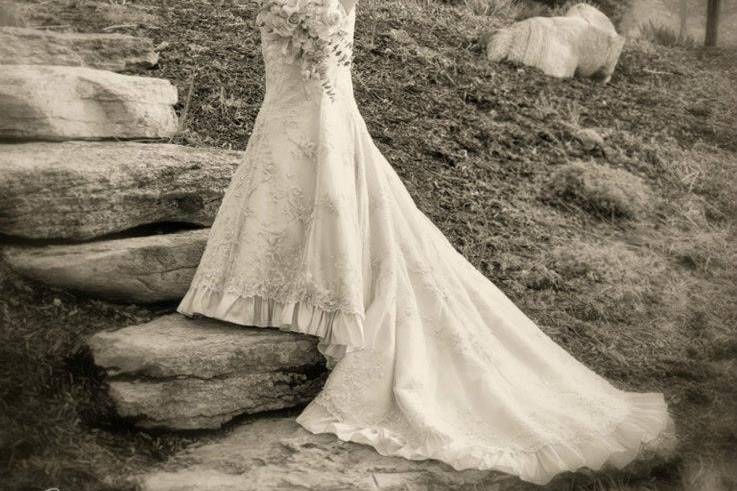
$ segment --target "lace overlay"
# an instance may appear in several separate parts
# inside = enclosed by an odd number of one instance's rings
[[[374,144],[354,101],[349,69],[336,64],[330,72],[337,94],[332,102],[317,83],[305,83],[298,66],[284,59],[279,44],[262,36],[267,88],[245,155],[226,192],[192,285],[177,310],[188,315],[201,314],[244,325],[273,327],[316,335],[332,370],[324,389],[297,419],[309,431],[334,433],[340,438],[374,446],[380,453],[414,459],[438,458],[458,469],[496,469],[542,485],[562,471],[628,463],[648,444],[672,435],[672,423],[662,394],[622,392],[578,362],[536,327],[502,292],[470,264],[416,206],[398,176]],[[343,19],[352,34],[355,9]]]

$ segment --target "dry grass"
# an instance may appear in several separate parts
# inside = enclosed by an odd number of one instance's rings
[[[354,81],[359,107],[378,146],[396,169],[418,205],[476,267],[500,287],[551,336],[583,362],[618,385],[633,390],[664,391],[675,414],[681,442],[678,461],[658,469],[574,479],[566,489],[701,489],[707,485],[727,490],[737,482],[722,464],[737,459],[737,313],[737,268],[733,248],[737,218],[736,189],[737,149],[734,83],[737,67],[733,52],[629,45],[610,84],[604,87],[582,80],[555,80],[528,68],[487,64],[478,43],[479,34],[512,20],[473,14],[464,4],[451,5],[429,0],[365,0],[359,3]],[[153,465],[189,441],[181,436],[132,431],[106,419],[105,403],[89,395],[97,380],[77,355],[86,335],[99,329],[136,323],[159,313],[150,309],[95,302],[32,285],[0,269],[1,366],[1,475],[12,475],[5,488],[115,489],[124,474]],[[264,92],[258,35],[252,24],[253,4],[228,0],[213,5],[203,0],[138,0],[122,7],[156,16],[156,25],[139,21],[127,31],[169,42],[158,68],[146,74],[172,79],[181,93],[180,114],[187,104],[187,127],[174,143],[244,149]],[[32,25],[70,25],[81,31],[98,31],[112,23],[93,2],[58,0],[28,0],[21,5]],[[590,192],[574,187],[572,193],[596,205],[596,216],[580,206],[551,206],[540,197],[556,174],[579,160],[613,172]],[[631,180],[615,168],[639,176],[653,198],[648,213],[631,212],[625,189],[612,193],[606,186]],[[593,152],[575,136],[579,128],[595,128],[606,137],[606,152]],[[630,210],[628,220],[601,220],[614,210]]]
[[[5,490],[58,488],[95,491],[121,489],[112,479],[131,473],[148,463],[161,459],[192,440],[187,438],[140,433],[113,419],[110,403],[100,396],[100,377],[84,356],[84,341],[88,335],[101,330],[150,320],[156,314],[151,309],[133,306],[119,306],[77,297],[69,293],[53,291],[27,282],[19,278],[0,261],[0,340],[0,438],[0,474],[4,476],[1,488]]]
[[[581,3],[591,4],[604,12],[616,25],[620,22],[628,8],[629,1],[609,0],[598,1],[576,0],[555,1],[533,0],[446,0],[446,3],[464,6],[475,15],[506,18],[518,21],[533,17],[541,16],[546,17],[563,15],[574,5]]]
[[[685,31],[681,33],[680,17],[678,13],[678,2],[667,2],[647,0],[633,0],[633,11],[625,23],[626,31],[636,35],[638,34],[655,40],[667,46],[679,46],[683,47],[702,46],[704,42],[706,21],[706,2],[687,1],[687,17],[685,25]],[[725,47],[737,48],[737,11],[736,4],[731,0],[724,0],[721,5],[718,45]]]
[[[129,28],[140,26],[156,27],[158,24],[158,16],[150,12],[155,9],[153,9],[119,0],[115,1],[111,0],[107,2],[89,2],[94,6],[96,15],[106,20],[109,26],[119,26]]]
[[[6,0],[2,0],[0,3],[0,26],[7,26],[22,27],[26,25],[26,19],[22,10],[18,8],[18,7],[14,1]]]
[[[652,20],[645,24],[641,28],[641,35],[646,39],[656,44],[669,47],[679,47],[692,48],[696,45],[696,41],[691,37],[687,35],[683,37],[676,33],[674,29],[665,25],[659,24],[655,24]]]
[[[480,15],[496,17],[502,17],[515,18],[519,15],[522,3],[518,0],[464,0],[464,3],[467,8],[476,15]]]
[[[731,268],[737,263],[737,250],[735,246],[733,234],[721,230],[717,232],[699,231],[691,235],[684,234],[669,244],[669,254],[679,261],[682,265],[703,275],[710,276]]]
[[[622,218],[635,218],[643,214],[650,208],[652,199],[649,187],[638,177],[624,170],[587,162],[576,162],[561,167],[553,174],[549,186],[550,199],[566,205],[572,204],[596,215],[611,219]]]
[[[573,289],[580,285],[581,290],[586,290],[586,302],[580,302],[584,307],[597,317],[615,314],[627,316],[641,312],[648,306],[659,301],[660,294],[656,279],[661,276],[665,267],[664,260],[651,252],[645,252],[636,247],[614,241],[598,244],[580,241],[573,241],[551,251],[549,267],[563,278],[566,286]],[[612,307],[617,310],[611,313],[606,310]],[[647,271],[648,275],[643,275],[642,271]]]

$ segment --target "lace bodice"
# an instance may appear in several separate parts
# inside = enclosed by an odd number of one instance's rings
[[[283,38],[274,37],[261,30],[262,52],[266,69],[266,93],[249,140],[245,160],[235,172],[217,215],[206,250],[193,283],[202,290],[227,293],[242,298],[260,298],[279,303],[282,307],[299,302],[302,307],[309,305],[332,316],[315,322],[314,329],[326,329],[340,322],[354,326],[351,330],[359,335],[366,304],[362,256],[355,253],[362,248],[361,224],[358,220],[365,196],[348,186],[336,183],[356,183],[361,174],[354,164],[355,134],[360,129],[365,129],[354,100],[349,66],[341,65],[333,54],[328,74],[337,95],[331,100],[322,89],[319,79],[304,80],[299,63],[286,54]],[[355,8],[341,19],[349,39],[354,36]]]
[[[315,79],[307,81],[301,76],[299,64],[290,59],[285,54],[284,40],[270,35],[261,30],[262,54],[265,63],[266,79],[266,88],[265,103],[293,104],[296,98],[307,98],[311,100],[322,97],[319,80]],[[336,56],[332,53],[329,71],[331,81],[336,89],[339,98],[348,99],[352,98],[352,91],[350,67],[339,64]],[[347,15],[343,9],[343,27],[349,40],[353,39],[354,33],[356,8],[352,8]]]

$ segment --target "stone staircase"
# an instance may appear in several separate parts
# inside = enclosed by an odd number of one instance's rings
[[[216,428],[236,416],[292,407],[309,402],[323,386],[325,371],[324,359],[316,349],[316,338],[284,332],[275,329],[249,328],[208,319],[191,320],[178,314],[171,314],[145,324],[97,334],[91,338],[89,344],[96,364],[107,371],[111,396],[120,415],[133,419],[138,426],[151,428],[188,429]]]
[[[154,67],[158,59],[150,40],[114,34],[61,34],[22,28],[0,28],[0,126],[0,236],[4,260],[20,274],[47,285],[121,303],[177,302],[184,295],[206,244],[209,229],[230,178],[244,155],[240,152],[179,146],[161,142],[177,133],[176,88],[166,80],[115,73],[133,67]],[[318,393],[327,375],[324,360],[316,349],[316,338],[271,329],[243,327],[207,319],[191,319],[171,313],[146,324],[97,333],[87,341],[96,365],[106,372],[108,392],[120,416],[143,428],[178,430],[214,429],[241,415],[302,406]],[[300,428],[292,418],[270,416],[238,421],[226,435],[214,435],[206,445],[194,445],[158,469],[131,479],[145,490],[396,489],[528,489],[526,484],[496,472],[458,471],[434,461],[419,462],[381,456],[368,446],[341,442],[331,435],[313,435]],[[177,222],[190,227],[169,233],[139,233],[148,225]]]

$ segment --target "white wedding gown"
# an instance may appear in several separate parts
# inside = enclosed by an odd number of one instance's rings
[[[296,419],[307,430],[373,446],[379,453],[413,459],[438,459],[458,469],[493,469],[513,474],[541,485],[562,471],[626,465],[644,448],[672,434],[672,423],[662,393],[625,393],[591,371],[555,343],[455,249],[437,227],[417,208],[398,176],[374,144],[354,100],[350,68],[333,63],[331,74],[337,94],[333,102],[316,82],[304,82],[298,67],[282,56],[280,42],[262,33],[262,49],[266,66],[266,94],[247,147],[246,155],[227,189],[196,275],[178,310],[189,316],[199,314],[247,326],[273,327],[320,336],[319,346],[333,369],[323,390]],[[352,37],[355,14],[354,8],[343,20]]]

